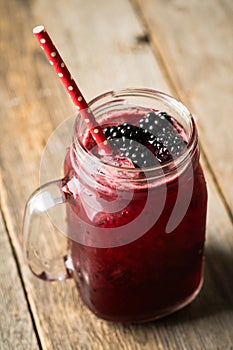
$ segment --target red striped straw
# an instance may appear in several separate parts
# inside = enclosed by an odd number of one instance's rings
[[[33,29],[33,33],[39,42],[42,48],[50,63],[54,69],[74,103],[76,108],[81,111],[88,128],[90,131],[92,136],[98,145],[100,150],[107,154],[112,154],[110,147],[101,127],[96,121],[91,110],[88,105],[85,99],[77,85],[73,79],[67,67],[55,46],[54,45],[49,35],[43,26],[39,25]]]

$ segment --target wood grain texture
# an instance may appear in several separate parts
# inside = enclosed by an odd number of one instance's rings
[[[29,195],[39,183],[40,158],[47,140],[51,133],[65,118],[70,116],[74,111],[70,101],[40,49],[31,32],[33,26],[41,23],[45,25],[59,48],[61,53],[88,99],[106,90],[131,86],[145,86],[167,91],[169,90],[158,55],[154,55],[148,44],[139,39],[146,33],[129,2],[122,0],[101,0],[101,4],[90,0],[46,1],[41,0],[11,1],[4,0],[0,3],[2,19],[0,23],[1,38],[0,45],[0,53],[4,63],[0,66],[1,82],[0,97],[1,141],[0,165],[3,179],[0,185],[2,196],[2,207],[23,276],[28,298],[43,349],[70,350],[158,350],[200,350],[230,350],[233,342],[232,323],[233,318],[232,281],[232,262],[233,253],[232,226],[212,179],[205,164],[210,194],[206,258],[205,284],[201,294],[192,305],[164,320],[143,325],[111,324],[96,318],[82,303],[72,280],[59,283],[46,283],[37,279],[30,274],[23,259],[21,225],[24,205]],[[57,164],[52,164],[48,171],[52,180]],[[58,142],[55,146],[58,152],[62,145]]]
[[[182,0],[167,1],[159,0],[136,0],[132,2],[137,5],[137,10],[141,15],[145,25],[150,33],[155,49],[159,54],[165,66],[176,94],[185,102],[198,117],[201,142],[208,157],[209,163],[214,172],[220,188],[233,214],[233,146],[231,148],[233,124],[232,111],[233,81],[232,77],[233,67],[233,26],[232,22],[233,2],[229,0],[208,0],[200,2],[193,0],[188,1]]]
[[[30,349],[34,350],[39,349],[27,305],[24,294],[23,287],[20,280],[10,244],[1,213],[0,214],[0,350],[13,350],[17,349],[21,350]]]

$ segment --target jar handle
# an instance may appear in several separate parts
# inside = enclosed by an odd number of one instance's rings
[[[48,241],[47,234],[41,232],[39,226],[42,216],[46,214],[51,209],[60,204],[67,203],[67,197],[62,189],[65,183],[65,179],[61,179],[47,183],[36,190],[29,199],[26,205],[23,224],[24,244],[24,253],[29,266],[34,275],[46,281],[64,280],[72,277],[73,266],[71,259],[67,257],[67,252],[64,252],[63,256],[52,258],[48,261],[43,256],[42,249],[39,249],[42,240]]]

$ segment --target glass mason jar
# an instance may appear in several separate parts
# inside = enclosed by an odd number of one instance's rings
[[[176,120],[177,128],[187,144],[184,151],[178,156],[164,163],[155,162],[155,165],[144,168],[135,167],[127,160],[109,156],[98,156],[98,149],[86,126],[85,121],[78,115],[74,124],[73,140],[64,162],[65,177],[61,180],[55,181],[45,185],[38,189],[29,200],[26,207],[24,223],[26,254],[30,267],[35,274],[44,279],[51,280],[73,277],[83,301],[97,316],[110,321],[135,322],[143,322],[156,319],[176,311],[191,302],[196,296],[201,288],[203,277],[203,259],[205,236],[207,197],[206,184],[200,164],[197,131],[193,117],[183,104],[167,94],[147,89],[128,89],[116,92],[111,91],[93,99],[89,105],[100,125],[118,125],[126,122],[137,125],[140,118],[150,111],[165,111]],[[68,253],[65,263],[66,271],[54,277],[44,264],[42,255],[34,254],[40,240],[38,222],[42,214],[60,203],[66,204]]]

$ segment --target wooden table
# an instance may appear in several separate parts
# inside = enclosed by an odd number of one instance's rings
[[[0,135],[1,144],[0,163],[1,170],[0,183],[1,214],[0,219],[0,350],[31,349],[152,350],[233,350],[233,235],[232,224],[233,192],[233,117],[232,113],[233,79],[233,0],[175,0],[171,1],[159,0],[79,0],[35,1],[0,0],[0,77],[0,116],[1,120]],[[22,219],[25,203],[29,195],[39,184],[40,159],[49,136],[66,118],[75,112],[71,102],[45,58],[32,34],[32,27],[42,23],[46,26],[88,100],[104,91],[126,87],[149,87],[168,92],[181,99],[197,117],[202,153],[202,164],[207,178],[209,195],[205,274],[204,286],[198,298],[189,306],[173,315],[158,321],[142,325],[111,324],[98,319],[85,308],[79,298],[73,280],[59,283],[46,283],[32,276],[27,267],[23,255]]]

